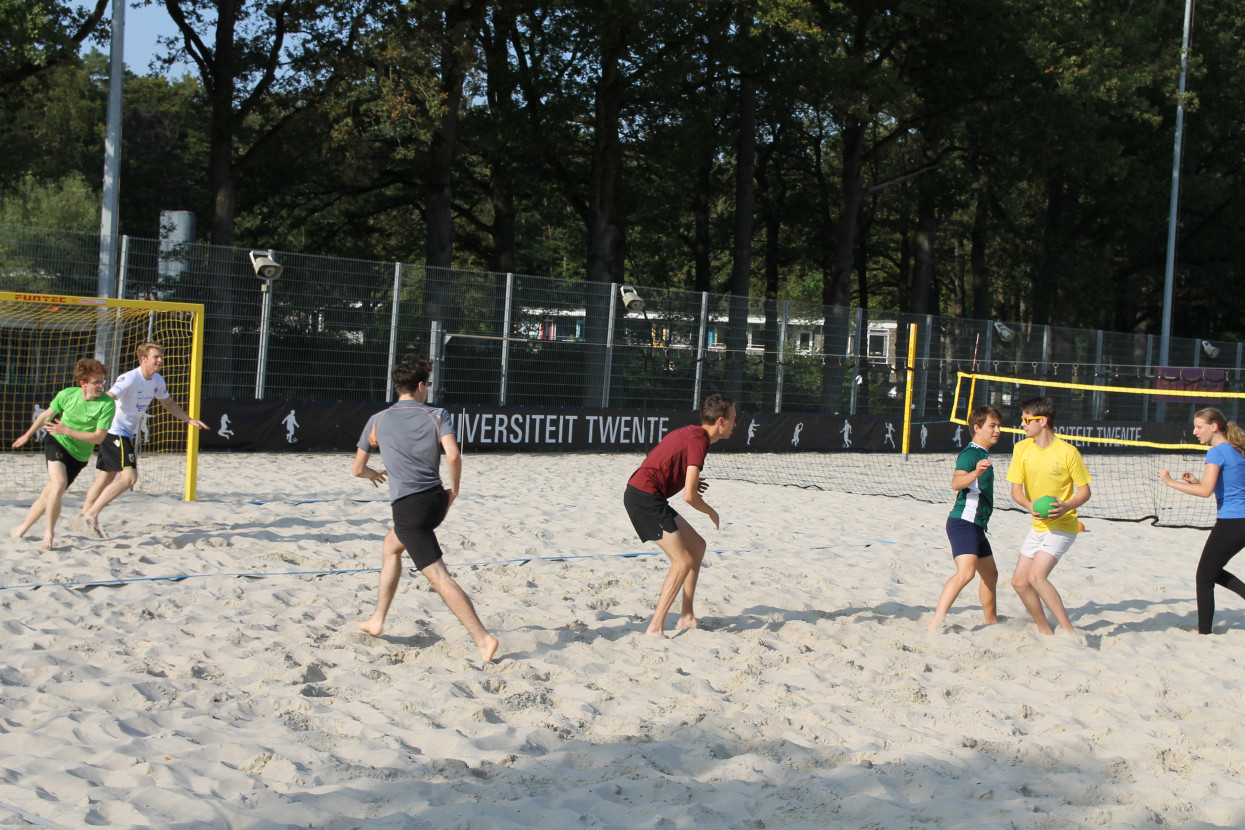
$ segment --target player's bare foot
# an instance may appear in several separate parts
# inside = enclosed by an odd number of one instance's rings
[[[12,538],[21,538],[25,533],[28,528],[21,526],[16,526],[11,529],[9,533]]]
[[[645,636],[660,638],[667,638],[663,630],[659,628],[653,628],[651,625],[645,632]]]
[[[87,529],[99,538],[105,538],[99,522],[98,517],[92,516],[82,515],[81,518]]]
[[[486,635],[482,643],[478,645],[480,656],[483,662],[491,662],[499,647],[499,641],[490,635]]]
[[[374,637],[378,637],[382,635],[383,631],[383,621],[378,621],[373,618],[363,621],[356,621],[357,627],[362,631]]]
[[[698,619],[691,615],[687,616],[681,616],[677,623],[677,627],[680,629],[698,629],[700,626]]]
[[[49,536],[45,536],[41,541],[38,547],[41,550],[49,551],[53,550],[53,537]]]
[[[931,632],[939,632],[944,631],[948,628],[944,623],[945,617],[935,616],[926,627],[926,631]]]

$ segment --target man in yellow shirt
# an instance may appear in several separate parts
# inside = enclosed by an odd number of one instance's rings
[[[1078,450],[1055,435],[1053,425],[1056,414],[1054,401],[1048,396],[1022,402],[1022,427],[1027,437],[1015,445],[1007,476],[1013,501],[1032,514],[1032,527],[1023,543],[1012,580],[1013,587],[1036,622],[1040,633],[1054,634],[1042,606],[1044,602],[1064,632],[1076,635],[1059,593],[1049,580],[1051,572],[1075,540],[1079,525],[1076,509],[1089,500],[1091,478]],[[1034,503],[1046,495],[1055,500],[1044,515],[1034,508]]]

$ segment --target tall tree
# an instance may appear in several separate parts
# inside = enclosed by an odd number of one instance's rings
[[[7,98],[15,86],[49,68],[69,62],[77,57],[81,46],[93,35],[103,35],[101,25],[109,0],[95,0],[94,5],[85,6],[63,0],[0,0],[0,96]]]
[[[209,118],[209,186],[213,200],[208,232],[212,245],[233,245],[238,178],[265,146],[275,142],[309,110],[324,100],[344,78],[340,66],[356,45],[372,10],[369,3],[346,6],[326,0],[285,0],[273,4],[258,0],[161,0],[180,33],[167,41],[166,64],[187,59],[198,71],[204,89]]]
[[[738,3],[734,31],[737,83],[733,256],[727,341],[729,355],[727,383],[728,395],[736,400],[742,400],[744,371],[747,355],[747,331],[752,268],[754,211],[756,194],[757,122],[757,89],[762,53],[754,33],[754,11],[752,2]]]
[[[208,223],[211,248],[209,300],[216,316],[207,333],[208,345],[232,364],[234,335],[233,304],[237,293],[226,251],[233,244],[238,178],[269,144],[276,143],[307,112],[331,93],[345,76],[341,70],[345,57],[354,49],[371,9],[369,3],[345,5],[324,0],[283,0],[274,4],[258,0],[161,0],[180,33],[168,42],[167,63],[186,58],[197,68],[204,89],[208,119],[208,186],[212,205]],[[212,385],[208,394],[232,394],[232,390]]]

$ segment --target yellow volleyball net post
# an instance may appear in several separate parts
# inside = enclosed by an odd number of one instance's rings
[[[917,324],[912,322],[909,326],[909,335],[906,380],[905,403],[902,444],[902,452],[905,456],[909,453],[912,415],[912,400],[915,375],[914,367],[916,356]]]

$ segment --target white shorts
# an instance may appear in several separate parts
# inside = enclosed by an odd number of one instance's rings
[[[1067,551],[1075,540],[1077,534],[1054,530],[1040,531],[1031,527],[1020,549],[1020,555],[1033,559],[1037,551],[1044,551],[1050,554],[1058,561]]]

